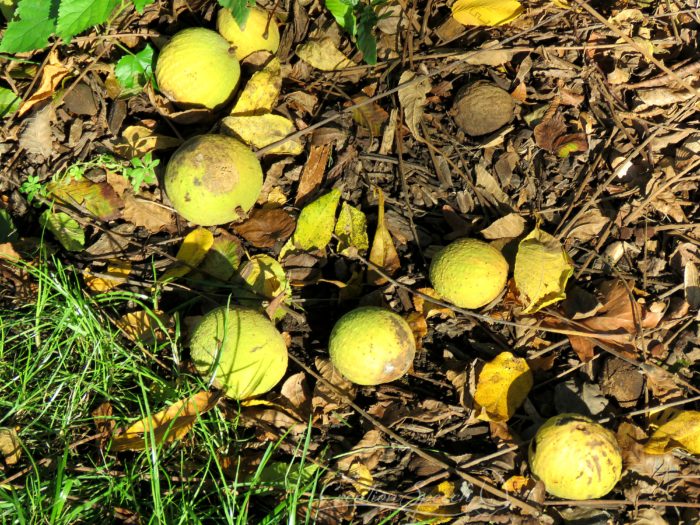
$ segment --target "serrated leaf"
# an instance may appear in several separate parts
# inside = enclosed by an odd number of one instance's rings
[[[114,8],[120,3],[120,0],[64,0],[59,3],[58,17],[56,28],[56,33],[67,42],[74,36],[95,25],[101,24],[107,21]]]
[[[239,26],[244,27],[250,14],[250,8],[256,4],[247,0],[218,0],[219,5],[229,9]]]
[[[671,451],[676,448],[681,448],[693,454],[700,454],[700,411],[677,411],[673,414],[671,419],[660,426],[654,432],[644,446],[644,451],[650,454],[664,454]]]
[[[77,221],[64,212],[54,212],[46,209],[39,218],[40,225],[52,233],[66,250],[71,251],[79,251],[83,250],[85,242],[85,235],[83,229]]]
[[[384,218],[384,195],[381,189],[378,188],[378,212],[377,227],[370,253],[369,260],[380,268],[390,276],[400,268],[400,260],[389,231],[386,226]],[[386,283],[386,278],[378,274],[374,271],[370,269],[368,272],[368,279],[377,286]]]
[[[22,99],[11,90],[4,87],[0,87],[0,118],[13,115],[18,110]]]
[[[516,410],[524,401],[533,386],[533,375],[525,359],[516,357],[511,352],[502,352],[491,361],[485,364],[479,376],[474,397],[475,403],[484,410],[477,417],[484,421],[504,422],[511,418]]]
[[[452,7],[452,15],[460,24],[471,26],[498,26],[506,24],[512,21],[521,15],[525,11],[520,3],[515,0],[457,0]]]
[[[22,0],[16,9],[16,19],[9,23],[0,43],[0,52],[9,53],[16,53],[30,51],[46,47],[50,36],[54,33],[56,26],[56,17],[52,10],[52,3],[44,0]]]
[[[294,234],[283,248],[279,258],[282,258],[286,252],[296,249],[307,251],[312,250],[323,250],[331,240],[335,223],[335,216],[341,193],[338,189],[333,190],[310,203],[303,208],[299,216]]]
[[[188,398],[184,399],[157,413],[143,419],[132,425],[122,434],[112,439],[111,446],[111,451],[115,452],[127,450],[145,450],[147,441],[155,440],[149,444],[154,447],[163,443],[172,442],[181,438],[188,433],[195,423],[197,418],[214,407],[218,399],[218,394],[206,391],[202,391]]]
[[[115,75],[119,83],[123,89],[128,91],[139,90],[149,82],[153,76],[153,70],[152,70],[154,51],[149,43],[142,50],[134,54],[128,54],[122,57],[117,63],[114,70]]]
[[[166,270],[162,278],[164,280],[176,278],[186,275],[200,264],[213,244],[214,240],[213,234],[209,230],[202,228],[198,228],[190,232],[184,239],[175,258],[182,263]]]
[[[347,256],[352,247],[359,252],[366,251],[369,247],[366,215],[361,210],[343,202],[339,216],[336,224],[334,233],[338,238],[338,252]]]
[[[356,36],[356,18],[354,12],[354,7],[355,3],[349,2],[342,0],[325,0],[326,7],[331,13],[340,27],[341,27],[352,36]]]
[[[376,64],[377,60],[377,42],[374,32],[377,24],[378,18],[375,12],[370,6],[362,4],[360,10],[357,22],[357,47],[363,54],[363,58],[366,63],[372,65]]]
[[[238,138],[244,142],[257,148],[262,148],[280,140],[297,131],[292,121],[281,115],[269,114],[262,115],[238,116],[229,116],[222,119],[221,124],[226,132]],[[278,154],[299,155],[303,150],[303,146],[299,139],[293,139],[285,142],[267,152],[267,154]]]
[[[565,290],[567,282],[573,271],[573,263],[559,241],[547,233],[537,228],[520,242],[515,262],[514,275],[515,284],[525,306],[523,310],[525,314],[533,313],[566,297]]]

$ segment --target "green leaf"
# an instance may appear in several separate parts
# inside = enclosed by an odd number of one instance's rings
[[[0,209],[0,243],[12,242],[18,240],[18,233],[16,228],[12,220],[10,213],[4,209]]]
[[[218,0],[218,3],[223,7],[228,8],[231,12],[233,17],[239,25],[239,26],[244,27],[250,13],[250,8],[254,6],[256,2],[251,2],[247,0]]]
[[[142,13],[145,7],[153,3],[155,1],[153,0],[132,0],[137,12]]]
[[[11,115],[18,110],[21,102],[21,98],[8,88],[0,87],[0,118],[6,117]]]
[[[356,36],[356,18],[354,12],[354,7],[357,3],[357,1],[340,0],[325,0],[326,7],[332,14],[339,25],[352,36]]]
[[[300,213],[297,223],[297,227],[293,235],[281,250],[280,259],[289,251],[297,250],[323,250],[331,240],[335,223],[335,215],[341,194],[339,190],[335,189],[327,194],[322,196],[305,206]]]
[[[54,235],[65,249],[69,251],[80,251],[84,248],[85,240],[85,234],[78,222],[65,213],[61,212],[53,212],[47,209],[39,218],[40,224]]]
[[[354,248],[359,252],[365,251],[369,248],[369,244],[367,230],[367,222],[366,215],[360,210],[344,202],[343,202],[339,216],[336,224],[334,233],[338,238],[338,250],[341,254],[345,255],[350,253],[350,248]]]
[[[74,36],[95,25],[101,24],[105,22],[114,9],[121,2],[118,0],[61,0],[59,10],[56,30],[57,34],[67,42]]]
[[[22,0],[19,4],[16,11],[16,19],[9,23],[0,44],[0,52],[11,53],[25,52],[43,48],[47,46],[49,37],[53,34],[56,26],[56,15],[53,2],[42,0]]]
[[[371,7],[362,4],[359,13],[357,27],[357,47],[363,53],[363,57],[366,63],[373,65],[377,63],[377,42],[374,34],[374,30],[378,21],[378,17]]]
[[[153,66],[154,49],[148,43],[144,49],[135,54],[128,54],[122,57],[117,63],[115,67],[115,75],[122,88],[127,91],[140,91],[143,87],[153,76]]]

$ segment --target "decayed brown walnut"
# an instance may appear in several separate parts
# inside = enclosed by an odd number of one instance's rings
[[[453,108],[453,115],[457,124],[470,136],[478,136],[487,134],[495,131],[507,124],[513,119],[515,105],[514,100],[508,92],[487,81],[478,81],[462,88],[458,93]]]

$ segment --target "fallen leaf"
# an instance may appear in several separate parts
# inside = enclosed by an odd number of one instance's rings
[[[318,145],[312,144],[300,178],[295,200],[297,206],[303,205],[308,199],[322,184],[332,147],[331,145],[327,144]]]
[[[398,98],[404,113],[404,118],[407,126],[418,141],[423,141],[419,128],[423,118],[424,108],[427,103],[427,95],[432,88],[428,77],[424,77],[418,82],[403,88],[398,93]],[[410,71],[404,71],[399,80],[399,84],[403,84],[416,78],[416,74]]]
[[[91,412],[97,432],[106,436],[112,433],[116,424],[113,415],[113,408],[110,402],[107,401],[102,403]]]
[[[700,308],[700,279],[696,265],[692,261],[688,261],[684,269],[684,288],[686,300],[692,310]]]
[[[296,223],[292,216],[286,211],[280,208],[256,208],[249,215],[248,219],[241,223],[234,226],[235,231],[255,247],[262,248],[272,248],[278,243],[284,242],[291,236],[295,229]]]
[[[240,265],[241,256],[243,251],[239,240],[233,236],[221,230],[215,238],[212,245],[201,264],[198,266],[197,270],[207,276],[211,276],[223,282],[229,281]]]
[[[13,465],[17,463],[21,457],[22,451],[21,442],[15,428],[0,427],[0,453],[4,458],[5,463],[8,465]]]
[[[280,260],[288,251],[299,250],[307,251],[314,250],[323,250],[331,240],[334,229],[336,212],[341,194],[339,190],[334,189],[328,193],[318,198],[304,207],[298,217],[296,230],[280,253]]]
[[[86,179],[75,179],[67,177],[59,181],[50,182],[45,188],[57,202],[70,206],[84,208],[93,215],[104,221],[110,221],[119,218],[121,209],[125,204],[111,186],[107,182],[96,183]]]
[[[433,524],[437,524],[451,522],[459,513],[459,503],[455,501],[456,491],[455,484],[450,481],[444,481],[429,488],[423,492],[419,503],[411,507],[414,519],[422,523],[425,522]]]
[[[158,340],[162,339],[163,333],[161,330],[160,325],[167,327],[170,321],[168,315],[161,311],[151,311],[141,310],[125,314],[115,321],[115,325],[121,330],[126,337],[135,342],[149,343]]]
[[[202,228],[197,228],[191,232],[184,238],[176,256],[176,258],[180,263],[166,270],[161,279],[166,280],[178,278],[186,275],[200,264],[213,244],[214,240],[213,234],[209,230]]]
[[[174,221],[173,213],[167,208],[160,204],[147,199],[142,194],[137,197],[132,194],[128,194],[124,200],[124,208],[122,211],[122,218],[138,227],[143,227],[152,233],[157,233],[161,231],[171,229]]]
[[[319,411],[323,413],[329,413],[347,405],[349,400],[354,400],[357,392],[357,388],[339,372],[335,368],[329,359],[315,358],[315,366],[321,376],[337,388],[334,389],[328,386],[322,381],[317,381],[314,388],[312,398],[312,406],[314,411]],[[345,395],[336,394],[336,389],[340,390]]]
[[[657,428],[644,446],[644,451],[650,454],[664,454],[678,448],[685,450],[692,454],[700,455],[700,411],[675,411],[672,418]]]
[[[106,270],[98,273],[105,274],[105,277],[97,277],[87,270],[85,271],[84,276],[85,283],[91,291],[100,293],[108,291],[124,283],[126,277],[130,274],[132,267],[131,262],[117,259],[113,259],[108,262]]]
[[[50,104],[35,113],[31,118],[25,119],[26,124],[21,132],[19,142],[19,146],[28,153],[48,158],[51,154],[53,150],[53,137],[51,127],[56,117],[55,111],[53,106]]]
[[[389,118],[389,114],[380,106],[376,103],[370,103],[357,107],[352,110],[352,118],[357,124],[368,129],[372,137],[378,137],[381,132],[382,125]],[[357,104],[363,102],[370,97],[363,95],[352,96],[352,103]]]
[[[70,69],[62,64],[58,56],[58,50],[54,48],[49,54],[48,59],[42,70],[42,74],[38,87],[32,96],[23,102],[18,112],[18,116],[21,117],[35,105],[42,101],[52,97],[62,80],[70,73]]]
[[[524,231],[526,223],[525,219],[517,213],[511,213],[498,219],[492,223],[486,228],[481,231],[482,236],[488,240],[506,239],[519,237]]]
[[[79,251],[83,250],[85,242],[85,234],[81,226],[77,221],[67,214],[63,212],[54,212],[51,210],[45,210],[39,217],[39,222],[42,227],[50,231],[58,240],[65,249],[69,251]]]
[[[281,66],[279,58],[273,57],[263,69],[253,74],[246,84],[236,103],[231,111],[231,115],[252,115],[270,113],[276,104],[281,90],[282,85]]]
[[[570,227],[567,235],[567,239],[575,239],[583,243],[587,242],[597,237],[603,229],[609,223],[609,219],[605,217],[597,206],[591,206],[584,214],[577,218],[575,223]]]
[[[241,265],[239,274],[250,287],[255,294],[271,299],[282,295],[286,296],[290,294],[290,288],[286,274],[279,262],[270,256],[265,254],[259,254],[252,257]]]
[[[565,290],[568,279],[573,273],[573,264],[560,242],[545,232],[537,228],[520,242],[515,261],[514,276],[515,284],[525,306],[523,310],[525,314],[533,313],[566,297]]]
[[[524,9],[520,3],[514,0],[457,0],[452,7],[452,16],[459,22],[464,25],[473,26],[498,26],[506,24],[514,20],[524,12]]]
[[[502,486],[502,490],[511,493],[524,493],[535,488],[536,482],[534,479],[522,476],[516,475],[517,476],[512,476],[505,481]]]
[[[367,230],[367,222],[366,215],[361,210],[343,202],[341,208],[335,227],[335,234],[338,238],[338,243],[337,248],[338,252],[344,255],[348,255],[352,248],[358,252],[364,252],[369,248],[369,244]]]
[[[386,225],[384,214],[384,195],[381,189],[377,188],[378,196],[378,213],[377,226],[370,253],[369,260],[380,268],[390,276],[400,268],[400,260],[392,239]],[[368,273],[368,281],[376,285],[380,285],[387,282],[386,278],[369,268]]]
[[[374,481],[371,471],[366,465],[361,462],[354,462],[347,471],[346,475],[353,479],[353,486],[356,492],[361,496],[366,496],[373,487]]]
[[[422,313],[425,317],[427,319],[437,315],[444,319],[449,318],[455,318],[455,312],[450,308],[441,306],[423,298],[423,297],[414,294],[413,299],[414,307],[418,313]],[[436,299],[440,300],[441,299],[438,293],[432,288],[419,288],[417,291]]]
[[[421,350],[422,346],[423,338],[428,334],[428,327],[426,318],[421,312],[411,312],[403,318],[408,323],[415,340],[417,350]]]
[[[148,127],[140,125],[133,125],[125,128],[122,133],[122,141],[114,145],[115,153],[126,159],[131,159],[135,157],[142,157],[149,152],[176,148],[183,142],[179,138],[168,136],[157,133]]]
[[[113,438],[111,444],[111,451],[116,452],[127,450],[139,451],[145,449],[148,442],[153,447],[178,440],[185,436],[195,424],[197,418],[212,409],[218,400],[218,394],[207,391],[202,391],[194,395],[173,404],[164,410],[143,419],[132,425],[121,434]]]
[[[315,68],[324,71],[330,71],[341,70],[356,65],[339,51],[333,42],[331,38],[324,38],[319,40],[309,40],[305,43],[300,45],[296,48],[296,54],[304,61]]]
[[[485,421],[504,422],[509,420],[528,395],[533,385],[533,375],[525,359],[516,357],[511,352],[502,352],[491,361],[485,364],[479,376],[473,401],[483,410],[477,417]]]
[[[284,116],[272,114],[237,116],[228,116],[221,120],[222,129],[235,137],[252,146],[259,149],[278,141],[297,131],[293,123]],[[298,155],[303,151],[303,146],[299,138],[288,140],[270,150],[265,154],[279,154]]]
[[[576,152],[584,152],[588,150],[588,144],[585,134],[581,133],[567,133],[567,127],[562,114],[557,109],[559,103],[555,102],[550,108],[545,115],[542,120],[533,130],[536,144],[541,148],[556,154],[560,157],[565,158],[570,154]]]

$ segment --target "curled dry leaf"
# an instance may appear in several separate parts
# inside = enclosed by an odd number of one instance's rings
[[[566,297],[565,290],[568,279],[573,273],[573,264],[560,242],[547,233],[537,228],[520,242],[515,262],[514,277],[515,283],[524,305],[523,313],[533,313]]]
[[[262,208],[260,209],[254,209],[250,214],[248,219],[241,223],[234,226],[235,231],[255,247],[262,248],[271,248],[279,242],[284,242],[291,236],[295,229],[296,225],[295,221],[291,215],[283,209],[279,208]]]
[[[404,113],[404,118],[407,126],[417,140],[423,141],[419,128],[423,118],[424,108],[427,103],[427,95],[432,88],[429,77],[424,77],[419,81],[403,88],[398,93],[398,97]],[[399,84],[403,84],[411,81],[416,78],[416,74],[410,71],[404,71],[399,80]]]
[[[254,147],[260,149],[283,139],[297,131],[292,121],[280,115],[270,114],[243,116],[238,115],[225,117],[221,122],[222,130],[233,136]],[[298,155],[303,151],[303,146],[299,138],[288,140],[269,150],[266,154],[279,154]]]
[[[482,411],[477,417],[481,420],[499,422],[504,422],[511,418],[517,409],[525,400],[533,385],[533,375],[525,359],[516,357],[511,352],[503,352],[491,361],[485,364],[479,375],[474,400],[478,408],[481,407]]]
[[[356,65],[338,50],[330,38],[325,38],[318,40],[309,40],[305,43],[298,46],[295,53],[305,62],[319,70],[329,71],[341,70]]]
[[[536,144],[543,149],[564,158],[575,152],[584,152],[588,150],[588,143],[584,133],[567,133],[567,127],[565,123],[563,115],[553,107],[547,113],[543,119],[533,130]]]
[[[70,68],[66,67],[60,60],[58,56],[58,49],[54,48],[49,54],[47,58],[47,62],[42,69],[42,74],[39,85],[34,94],[23,102],[18,111],[18,116],[22,116],[30,110],[36,104],[51,97],[59,86],[61,82],[70,72]]]
[[[219,394],[207,391],[202,391],[194,395],[179,401],[159,412],[143,419],[132,425],[122,433],[112,438],[111,447],[112,452],[128,450],[144,450],[148,444],[153,447],[178,440],[188,433],[194,425],[198,417],[212,409],[218,400]]]
[[[278,57],[273,57],[265,66],[263,69],[253,74],[246,84],[236,103],[231,111],[231,115],[256,115],[270,113],[276,104],[281,90],[282,84],[281,65]]]
[[[97,277],[87,270],[84,273],[84,279],[87,286],[91,290],[99,293],[108,291],[124,283],[126,278],[131,272],[132,267],[130,261],[113,259],[108,262],[107,269],[103,272],[104,276]]]
[[[0,427],[0,453],[3,457],[6,464],[9,465],[13,465],[17,463],[21,457],[22,449],[21,442],[15,428]]]
[[[377,226],[370,253],[369,260],[380,268],[390,276],[400,268],[400,260],[389,231],[386,225],[384,213],[384,195],[381,189],[377,188],[378,196],[378,213]],[[388,280],[370,268],[368,271],[368,280],[374,284],[379,285],[384,283]]]

